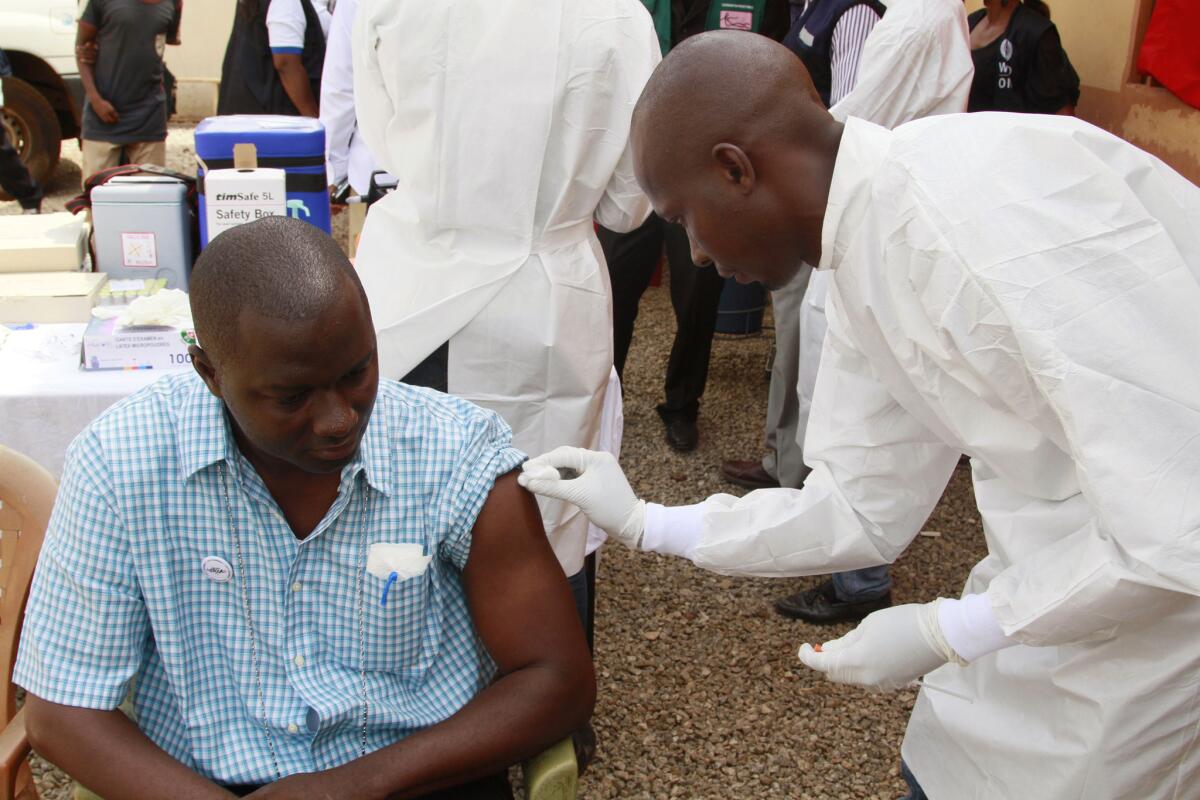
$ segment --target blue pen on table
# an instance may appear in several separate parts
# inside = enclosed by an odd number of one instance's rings
[[[391,586],[398,580],[398,574],[396,571],[392,571],[389,576],[382,591],[380,603],[385,608]]]

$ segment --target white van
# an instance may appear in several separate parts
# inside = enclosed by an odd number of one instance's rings
[[[77,6],[74,0],[0,0],[0,44],[12,66],[13,76],[3,79],[4,108],[0,120],[9,138],[36,179],[44,182],[58,165],[61,140],[79,136],[84,93],[74,56]]]

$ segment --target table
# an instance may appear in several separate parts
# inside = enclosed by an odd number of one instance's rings
[[[30,457],[57,476],[61,474],[68,445],[94,418],[114,403],[176,370],[83,371],[79,366],[80,350],[85,324],[45,324],[22,330],[14,330],[0,345],[0,443]]]

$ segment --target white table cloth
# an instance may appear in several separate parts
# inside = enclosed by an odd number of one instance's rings
[[[79,366],[81,340],[86,324],[46,324],[23,330],[13,330],[0,345],[0,443],[30,457],[57,476],[61,473],[68,445],[94,418],[114,403],[173,371],[168,370],[84,371]]]

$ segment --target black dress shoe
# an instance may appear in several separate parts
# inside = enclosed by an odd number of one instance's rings
[[[677,452],[690,452],[697,447],[699,437],[697,423],[693,420],[675,417],[664,419],[666,439],[670,447]]]
[[[789,596],[776,601],[775,606],[778,613],[788,617],[802,620],[814,624],[832,624],[849,621],[860,621],[869,614],[892,605],[890,592],[879,598],[856,602],[847,602],[838,600],[832,579],[815,587]]]

